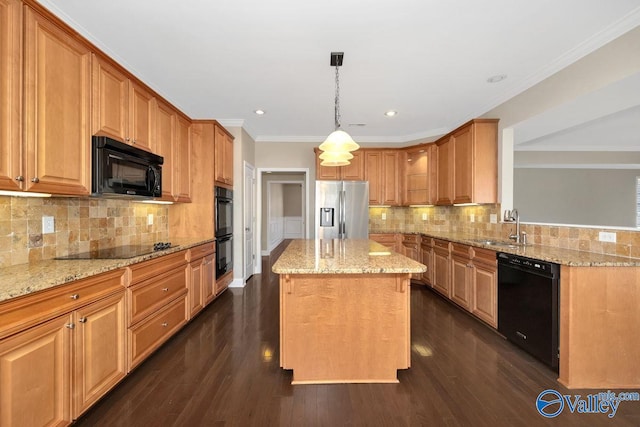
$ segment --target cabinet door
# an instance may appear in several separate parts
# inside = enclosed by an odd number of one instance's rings
[[[448,250],[444,250],[438,247],[434,248],[433,275],[433,288],[448,298],[450,297],[450,279],[449,270],[450,266]]]
[[[201,258],[190,263],[190,275],[188,301],[188,319],[190,319],[198,313],[203,307],[203,259]]]
[[[129,79],[123,72],[97,55],[93,55],[92,74],[93,97],[92,102],[92,134],[97,135],[105,135],[123,142],[128,138],[129,104]]]
[[[474,260],[473,279],[473,297],[472,301],[471,312],[479,318],[495,328],[497,328],[497,267],[495,264],[478,262]]]
[[[225,161],[224,174],[226,183],[232,186],[233,184],[233,140],[230,136],[225,134]]]
[[[383,191],[383,204],[394,206],[400,205],[400,194],[399,187],[400,189],[399,170],[399,152],[395,151],[386,151],[382,153],[383,159],[383,179],[381,184]]]
[[[454,169],[454,177],[453,181],[454,185],[453,203],[471,203],[473,199],[474,160],[473,157],[473,126],[468,126],[453,134],[452,139],[453,147]]]
[[[156,110],[156,129],[152,147],[153,152],[163,157],[164,161],[162,168],[162,200],[173,200],[173,193],[172,189],[174,177],[176,175],[174,157],[175,125],[175,110],[163,102],[158,102]]]
[[[451,299],[456,303],[465,309],[470,310],[471,291],[470,262],[471,262],[469,258],[462,257],[455,254],[451,256]]]
[[[204,257],[203,265],[202,267],[203,271],[202,278],[202,293],[206,305],[215,298],[215,271],[214,269],[215,265],[214,261],[215,257],[215,253]]]
[[[0,112],[0,190],[20,191],[23,187],[22,154],[23,150],[22,137],[22,42],[22,3],[17,0],[0,0],[0,63]]]
[[[31,119],[26,121],[25,132],[27,152],[27,190],[72,195],[88,195],[90,190],[90,149],[91,131],[90,127],[91,53],[88,47],[31,9],[25,7],[25,115]]]
[[[71,324],[71,315],[59,317],[31,328],[26,331],[0,341],[0,425],[8,427],[23,427],[51,425],[65,425],[71,422],[70,408],[71,384],[70,362],[71,358],[71,330],[66,326]]]
[[[429,245],[421,245],[421,262],[427,267],[426,271],[422,273],[422,277],[421,278],[424,283],[430,286],[433,286],[432,280],[433,268],[433,250],[429,243]]]
[[[215,134],[215,179],[217,183],[222,184],[226,187],[233,187],[233,140],[223,129],[216,125]]]
[[[155,98],[153,94],[141,85],[134,81],[130,81],[129,86],[129,120],[130,139],[129,143],[144,150],[151,151],[151,142],[153,138],[154,114],[154,106]]]
[[[437,170],[437,189],[436,204],[439,205],[451,205],[453,202],[453,182],[453,151],[451,138],[448,141],[436,146]]]
[[[176,134],[174,154],[174,159],[176,163],[174,170],[176,171],[173,182],[174,186],[174,196],[176,201],[183,202],[191,202],[191,154],[192,150],[191,131],[191,124],[189,120],[179,115],[176,121]]]
[[[101,397],[112,388],[125,376],[127,371],[125,346],[126,340],[125,309],[125,292],[120,293],[98,301],[82,308],[74,312],[75,335],[74,370],[75,374],[74,389],[74,407],[73,414],[75,419],[84,412]]]
[[[323,166],[321,164],[322,160],[318,157],[322,152],[316,149],[315,151],[316,159],[316,180],[340,180],[339,167],[335,167]]]
[[[379,151],[367,151],[365,154],[365,177],[369,184],[369,205],[382,205],[383,199],[382,200],[383,194],[382,184],[383,177],[381,176],[382,168],[382,153]]]
[[[404,201],[410,205],[432,204],[430,189],[429,175],[430,171],[429,165],[430,157],[428,147],[417,151],[409,152],[407,156],[406,173],[406,180]]]
[[[340,170],[340,175],[342,180],[349,180],[360,181],[364,180],[364,157],[362,151],[357,151],[352,153],[354,158],[350,160],[350,164],[349,165],[337,168]]]

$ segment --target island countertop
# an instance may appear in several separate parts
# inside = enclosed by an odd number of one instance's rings
[[[426,271],[426,267],[422,264],[400,254],[391,251],[386,247],[371,240],[349,239],[311,240],[298,239],[292,241],[272,267],[273,272],[279,274],[377,274],[418,273]]]

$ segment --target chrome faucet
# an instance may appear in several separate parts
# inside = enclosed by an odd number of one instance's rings
[[[510,211],[505,211],[505,221],[512,222],[516,222],[516,230],[515,234],[510,234],[508,239],[514,240],[516,244],[522,243],[526,244],[526,233],[521,233],[520,228],[520,223],[519,214],[517,210],[518,209],[514,209]]]

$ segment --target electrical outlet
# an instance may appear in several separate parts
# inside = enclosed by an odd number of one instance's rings
[[[599,241],[603,242],[607,242],[616,243],[616,233],[614,232],[599,232]]]
[[[152,215],[151,213],[147,215],[147,224],[149,225],[153,225],[154,221],[153,213]]]
[[[490,214],[490,223],[495,224],[497,224],[497,214]]]
[[[381,218],[384,222],[386,219],[386,213],[383,212],[381,215]]]
[[[470,222],[473,223],[475,222],[475,214],[471,213],[473,214],[470,214]]]
[[[426,213],[422,213],[422,220],[424,221],[428,220],[428,214]]]
[[[50,234],[55,232],[55,226],[54,217],[52,216],[43,216],[42,219],[42,233],[45,234]]]

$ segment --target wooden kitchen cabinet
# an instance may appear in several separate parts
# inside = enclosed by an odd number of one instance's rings
[[[319,157],[322,153],[317,146],[314,150],[316,158],[316,180],[346,180],[361,181],[365,180],[364,165],[364,157],[363,150],[359,150],[352,152],[353,157],[350,161],[350,165],[336,167],[320,165],[322,161]]]
[[[22,135],[22,40],[22,2],[17,0],[0,0],[0,63],[0,112],[0,190],[19,191],[23,189],[23,181],[16,179],[24,175],[22,160],[24,149]]]
[[[379,205],[396,206],[400,205],[400,183],[399,162],[400,152],[397,150],[367,150],[365,153],[365,178],[369,183],[369,205]]]
[[[26,5],[24,12],[24,98],[26,162],[25,173],[21,174],[22,190],[71,195],[88,195],[90,191],[90,158],[91,138],[90,115],[91,83],[91,55],[90,46],[82,42],[72,32],[68,32],[36,10]]]
[[[403,254],[407,257],[412,259],[418,262],[421,262],[420,243],[420,236],[417,234],[402,234],[402,242]],[[421,281],[422,277],[422,273],[412,273],[411,279]]]
[[[69,424],[124,377],[126,370],[125,359],[124,270],[116,270],[23,297],[4,301],[0,307],[0,352],[0,426],[33,426]]]
[[[216,184],[227,188],[233,188],[233,138],[223,127],[216,123],[215,128],[215,180]]]
[[[437,193],[436,204],[443,205],[470,203],[497,203],[497,119],[476,119],[467,123],[436,142],[437,172]]]
[[[433,258],[434,254],[433,249],[433,239],[422,235],[420,247],[421,257],[421,262],[427,267],[426,271],[422,273],[421,279],[423,283],[432,287],[433,285]]]
[[[176,122],[176,134],[174,156],[174,176],[172,180],[173,186],[173,194],[176,202],[191,202],[191,163],[192,149],[191,126],[191,121],[183,115],[177,115]]]
[[[451,288],[450,297],[452,301],[468,311],[471,311],[471,306],[472,270],[473,266],[471,262],[471,247],[467,245],[451,243]]]
[[[449,242],[437,239],[433,239],[433,288],[446,297],[450,299],[450,291],[451,287],[450,280],[450,244]]]
[[[213,278],[213,267],[214,243],[210,242],[190,249],[188,253],[189,263],[189,271],[188,276],[189,280],[188,287],[188,295],[189,319],[193,318],[199,312],[215,297],[215,284]]]
[[[434,150],[434,144],[430,144],[413,148],[406,153],[405,180],[403,202],[404,205],[430,205],[435,203],[435,182],[436,178],[435,171],[435,162],[433,154]]]
[[[220,277],[216,277],[215,284],[215,294],[216,296],[220,294],[228,288],[228,287],[231,283],[233,279],[233,271],[229,271],[224,275]]]
[[[155,154],[162,156],[164,160],[162,167],[162,195],[161,200],[168,201],[174,201],[173,182],[178,173],[175,166],[174,157],[176,110],[169,105],[159,100],[156,105],[155,136],[153,141],[152,150]]]
[[[473,247],[472,294],[471,312],[477,317],[496,329],[497,327],[497,260],[495,251]]]

